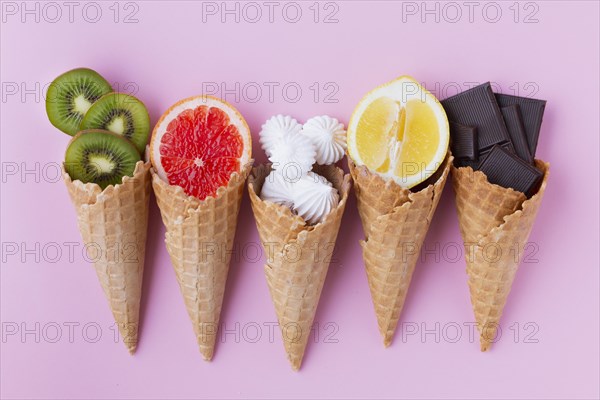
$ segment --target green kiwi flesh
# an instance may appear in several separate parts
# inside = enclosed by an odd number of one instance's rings
[[[67,72],[56,78],[49,86],[46,96],[46,109],[49,120],[56,128],[72,136],[78,132],[83,117],[95,101],[104,95],[112,91],[111,85],[101,76],[96,72],[87,68],[79,68]]]
[[[65,169],[72,180],[79,180],[84,183],[96,183],[103,189],[110,185],[122,183],[122,176],[133,176],[136,163],[140,161],[141,157],[135,146],[128,140],[118,135],[108,131],[92,129],[80,132],[71,140],[66,151],[65,160]]]
[[[131,141],[136,147],[139,153],[143,154],[148,141],[150,130],[150,120],[148,112],[144,104],[136,98],[130,95],[122,93],[110,93],[103,96],[94,103],[85,115],[81,123],[80,129],[101,129],[110,131],[123,136]]]

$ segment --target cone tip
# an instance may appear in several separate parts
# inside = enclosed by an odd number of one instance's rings
[[[480,348],[481,352],[485,352],[490,349],[491,345],[491,343],[482,339],[481,343],[480,344]]]
[[[390,336],[384,336],[384,340],[383,343],[385,348],[391,347],[390,346],[392,342],[392,337]]]
[[[379,327],[379,331],[383,340],[384,347],[387,348],[391,345],[395,332],[395,327],[390,329],[391,328],[387,325],[384,326],[380,325]],[[379,321],[379,313],[377,316]]]
[[[214,352],[214,348],[212,347],[210,347],[200,346],[200,352],[204,360],[205,361],[209,362],[212,361],[213,356]]]
[[[299,356],[294,357],[290,354],[288,354],[288,360],[292,368],[295,372],[299,371],[300,368],[302,363],[303,358],[303,354],[298,357]]]
[[[126,343],[126,346],[129,352],[129,354],[133,356],[136,351],[137,347],[137,343]]]

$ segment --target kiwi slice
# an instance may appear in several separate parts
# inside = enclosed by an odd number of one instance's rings
[[[51,84],[48,89],[46,97],[46,109],[48,117],[51,123],[60,130],[72,136],[79,132],[79,127],[84,116],[94,102],[104,95],[112,91],[111,85],[101,76],[96,72],[87,68],[79,68],[67,72],[56,78]]]
[[[110,185],[121,184],[123,176],[133,176],[136,163],[142,158],[134,145],[128,140],[119,135],[103,130],[92,129],[81,131],[71,140],[66,151],[65,160],[65,168],[72,180],[79,180],[85,183],[91,182],[97,184],[103,189]]]
[[[94,103],[85,115],[81,123],[80,129],[101,129],[110,131],[123,136],[131,141],[136,147],[141,155],[143,154],[147,143],[150,130],[150,120],[148,112],[144,104],[136,98],[130,95],[122,93],[110,93],[103,96]]]

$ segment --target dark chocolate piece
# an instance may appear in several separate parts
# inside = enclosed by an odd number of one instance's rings
[[[525,131],[522,119],[519,105],[515,104],[510,106],[502,107],[501,111],[504,118],[511,141],[514,148],[514,153],[529,164],[534,165],[534,160],[530,153]]]
[[[449,121],[451,140],[451,147],[453,155],[456,159],[468,159],[474,161],[478,161],[477,136],[477,128],[472,126],[468,126]]]
[[[506,188],[510,188],[522,192],[529,198],[534,194],[541,180],[543,175],[542,171],[520,159],[518,156],[506,150],[500,146],[496,145],[492,149],[487,157],[481,162],[479,170],[486,175],[489,182]]]
[[[514,149],[511,143],[510,142],[506,142],[498,145],[507,151],[513,153],[515,153]],[[480,162],[482,162],[492,150],[492,148],[488,148],[479,152],[479,158]]]
[[[530,155],[535,158],[536,151],[541,125],[546,104],[546,101],[537,99],[516,96],[504,94],[496,94],[495,96],[500,107],[504,107],[515,104],[519,105],[528,142]]]
[[[463,159],[455,159],[453,164],[457,167],[463,167],[470,166],[474,170],[479,170],[480,165],[483,160],[488,156],[492,149],[493,148],[489,148],[479,152],[477,161],[473,160]],[[504,143],[497,145],[509,152],[514,153],[514,150],[510,142],[504,142]]]
[[[441,102],[447,114],[449,120],[468,126],[476,126],[478,133],[478,149],[483,150],[491,147],[496,144],[511,141],[501,113],[495,97],[492,91],[490,83],[488,82],[451,97]]]

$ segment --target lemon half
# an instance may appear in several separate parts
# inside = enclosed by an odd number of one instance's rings
[[[440,102],[414,79],[408,76],[403,76],[371,91],[362,99],[351,116],[347,132],[348,151],[355,164],[365,166],[385,179],[392,179],[401,187],[410,188],[428,179],[441,165],[446,155],[449,143],[449,126],[446,114]]]

